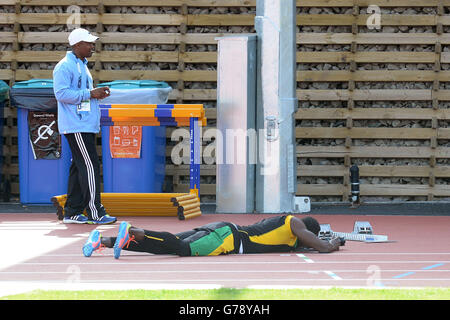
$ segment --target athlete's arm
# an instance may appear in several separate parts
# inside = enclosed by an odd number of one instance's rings
[[[308,230],[302,220],[292,216],[291,223],[291,230],[297,237],[303,246],[311,248],[317,250],[321,253],[327,253],[339,250],[340,242],[338,238],[328,241],[319,239],[316,235]]]

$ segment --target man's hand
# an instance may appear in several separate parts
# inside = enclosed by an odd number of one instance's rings
[[[331,245],[332,246],[330,252],[334,251],[338,251],[341,244],[341,242],[340,238],[337,237],[332,239],[329,242]]]
[[[99,87],[90,91],[90,97],[96,99],[103,99],[109,96],[110,95],[110,91],[109,87]]]

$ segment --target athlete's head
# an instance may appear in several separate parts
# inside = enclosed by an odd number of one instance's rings
[[[302,220],[308,230],[313,233],[317,236],[319,233],[320,229],[320,225],[318,221],[314,218],[310,217],[304,217],[306,218],[302,218]]]

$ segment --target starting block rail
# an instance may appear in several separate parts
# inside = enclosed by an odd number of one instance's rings
[[[343,237],[346,240],[354,241],[371,242],[387,242],[388,240],[388,236],[384,235],[363,234],[348,233],[340,232],[332,232],[333,236],[339,237]]]
[[[321,224],[319,233],[318,237],[324,240],[329,240],[336,237],[341,237],[345,239],[350,241],[373,242],[389,242],[387,235],[377,235],[373,234],[373,229],[369,222],[365,221],[355,221],[354,228],[352,233],[338,232],[334,232],[331,228],[330,224]]]
[[[200,165],[201,161],[200,152],[200,126],[206,126],[205,112],[202,104],[100,104],[100,111],[101,115],[100,122],[101,126],[128,125],[151,126],[188,126],[190,133],[190,193],[101,193],[101,202],[109,214],[117,216],[176,216],[181,220],[197,217],[201,215],[200,204]],[[64,206],[68,195],[56,195],[51,200],[57,209],[58,220],[62,220],[64,215]]]

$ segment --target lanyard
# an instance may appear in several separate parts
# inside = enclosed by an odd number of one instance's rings
[[[81,89],[82,75],[81,69],[79,61],[77,61],[77,67],[79,74],[78,85],[78,89]],[[87,64],[84,64],[86,71],[86,89],[90,89],[89,78],[90,73],[86,65]]]

